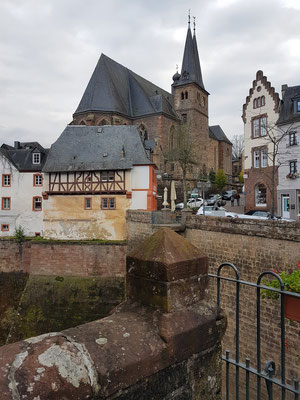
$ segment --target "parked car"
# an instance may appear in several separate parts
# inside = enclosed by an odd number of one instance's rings
[[[258,217],[262,217],[266,219],[272,219],[271,217],[271,213],[269,211],[261,210],[251,210],[245,213],[246,216]],[[277,220],[281,220],[283,218],[280,216],[274,215],[273,219]]]
[[[192,208],[199,208],[203,203],[203,199],[199,197],[197,198],[189,198],[187,201],[187,207]],[[183,202],[181,203],[176,204],[175,208],[178,209],[182,209],[184,208],[184,204]]]
[[[221,206],[222,204],[222,197],[218,194],[211,194],[206,200],[205,202],[207,206],[215,206],[213,205]]]
[[[230,190],[226,191],[222,196],[222,199],[225,200],[231,200],[231,196],[233,195],[236,196],[237,194],[237,190]]]
[[[233,218],[237,218],[237,214],[232,212],[228,212],[225,208],[216,206],[204,206],[204,210],[203,208],[203,204],[198,210],[196,214],[197,215],[204,215],[204,213],[208,216],[216,216]]]

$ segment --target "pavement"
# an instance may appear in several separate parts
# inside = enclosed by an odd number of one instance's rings
[[[235,199],[234,204],[234,206],[231,206],[231,201],[226,201],[226,205],[224,207],[227,211],[236,213],[240,214],[244,214],[244,200],[241,195],[240,204],[240,206],[237,206],[237,202]]]

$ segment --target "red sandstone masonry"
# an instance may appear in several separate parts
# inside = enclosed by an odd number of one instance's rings
[[[300,222],[291,223],[276,221],[244,220],[233,220],[225,218],[209,217],[199,217],[187,214],[187,223],[184,235],[190,242],[201,249],[208,257],[210,273],[216,273],[217,267],[223,262],[228,261],[234,264],[238,269],[242,280],[256,282],[258,277],[261,272],[275,268],[280,271],[288,266],[295,269],[300,259]],[[240,295],[241,300],[240,307],[240,358],[244,363],[245,357],[249,357],[254,364],[256,357],[256,294],[255,289],[242,286]],[[276,362],[278,375],[280,362],[280,328],[279,301],[262,300],[261,311],[262,337],[262,363],[271,358]],[[299,379],[300,362],[299,358],[300,324],[296,322],[285,319],[287,344],[286,349],[286,377]],[[228,327],[223,342],[223,349],[231,349],[231,357],[234,357],[235,339],[235,285],[227,282],[222,285],[222,305],[228,317]],[[149,235],[152,228],[147,222],[150,213],[130,211],[127,215],[127,230],[128,246]],[[215,281],[211,277],[209,290],[212,300],[216,299]],[[274,388],[274,399],[280,398],[278,391]],[[243,389],[243,374],[240,379],[241,394]],[[252,379],[251,385],[255,393],[255,379]],[[262,400],[267,398],[265,392]],[[265,391],[265,383],[261,388]],[[230,386],[234,388],[233,381]],[[226,276],[226,271],[222,274]]]
[[[19,270],[35,275],[58,275],[81,276],[93,276],[120,277],[125,275],[126,245],[120,244],[83,243],[79,244],[73,243],[42,243],[24,242],[19,250],[18,244],[13,240],[0,240],[0,272],[7,272]]]

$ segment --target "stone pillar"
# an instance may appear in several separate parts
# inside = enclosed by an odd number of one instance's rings
[[[52,333],[29,339],[0,348],[0,384],[1,400],[25,399],[23,400],[86,399],[171,399],[179,400],[188,399],[221,400],[221,373],[220,342],[225,329],[225,318],[204,299],[207,288],[207,258],[195,247],[171,230],[164,229],[156,232],[127,257],[127,300],[115,309],[113,313],[105,318],[57,333]]]

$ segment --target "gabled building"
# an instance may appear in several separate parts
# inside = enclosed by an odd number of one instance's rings
[[[27,142],[21,143],[16,141],[13,147],[3,143],[0,149],[0,198],[1,202],[0,221],[1,228],[0,232],[0,236],[13,236],[16,227],[21,226],[24,230],[26,236],[34,236],[41,235],[43,230],[43,201],[42,197],[43,185],[43,176],[42,169],[46,161],[48,150],[43,148],[38,142]]]
[[[278,179],[277,168],[275,168],[273,174],[272,155],[272,146],[268,134],[275,134],[276,128],[276,123],[279,115],[278,111],[279,105],[279,97],[274,88],[264,75],[262,71],[258,71],[249,92],[244,105],[242,118],[244,123],[244,159],[245,211],[254,210],[270,210],[273,202],[274,210],[277,210],[276,199],[276,190]],[[272,182],[274,176],[274,186]]]
[[[189,178],[196,183],[201,172],[207,172],[211,169],[219,169],[216,160],[222,152],[219,148],[219,140],[209,134],[208,119],[208,94],[203,82],[195,32],[195,26],[193,36],[189,24],[186,38],[181,71],[174,73],[171,94],[103,54],[102,53],[81,100],[73,116],[72,125],[102,126],[107,125],[135,125],[140,133],[142,139],[151,153],[153,162],[157,165],[157,176],[166,173],[171,174],[175,180],[180,179],[181,173],[177,163],[171,160],[168,155],[179,145],[181,132],[180,128],[181,124],[189,133],[198,158],[197,166],[192,166]],[[230,174],[231,155],[225,151],[221,156],[224,166]],[[222,139],[220,143],[226,143]]]
[[[280,115],[277,123],[278,129],[278,138],[282,137],[279,143],[279,160],[277,197],[278,205],[278,214],[285,218],[290,218],[296,220],[300,220],[300,86],[289,87],[286,85],[282,85],[282,100],[280,106]]]
[[[125,229],[126,209],[156,210],[156,178],[154,172],[155,165],[149,158],[140,135],[136,126],[99,126],[69,125],[50,149],[47,161],[43,170],[45,174],[44,195],[44,237],[54,239],[91,239],[122,240],[126,238]]]
[[[230,156],[232,156],[232,144],[225,134],[221,127],[219,125],[209,126],[209,133],[211,146],[210,157],[213,156],[213,170],[216,171],[222,168],[227,177],[227,182],[230,183],[232,182],[232,164]],[[211,165],[211,161],[209,164]]]

